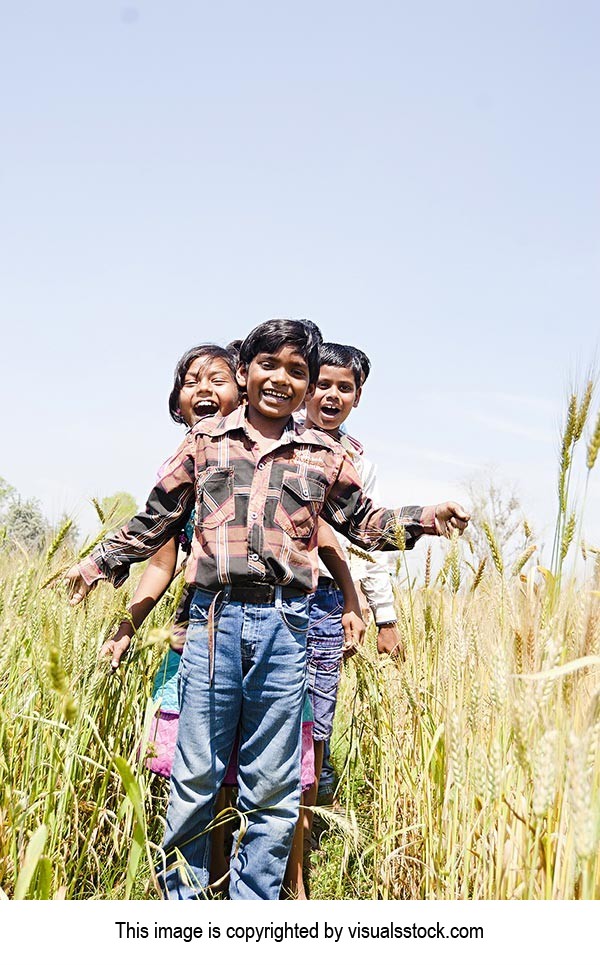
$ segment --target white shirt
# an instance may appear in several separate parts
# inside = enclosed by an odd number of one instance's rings
[[[355,555],[347,548],[353,545],[341,534],[336,532],[336,536],[343,550],[354,581],[359,582],[377,624],[395,622],[397,618],[391,579],[387,567],[382,561],[387,554],[375,552],[371,554],[375,561],[370,562]],[[376,468],[374,464],[364,456],[362,446],[342,429],[339,440],[342,446],[347,450],[363,486],[363,491],[376,505],[380,505]],[[319,565],[320,575],[331,578],[331,574],[320,560]]]

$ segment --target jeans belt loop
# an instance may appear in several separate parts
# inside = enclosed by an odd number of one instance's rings
[[[277,610],[282,610],[282,589],[281,585],[276,585],[275,590],[274,605]]]

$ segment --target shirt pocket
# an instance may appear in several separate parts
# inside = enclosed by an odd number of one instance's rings
[[[196,483],[196,524],[201,528],[212,529],[235,519],[234,472],[233,467],[209,467],[198,475]]]
[[[291,472],[283,473],[281,497],[277,505],[274,516],[274,520],[286,533],[294,538],[307,539],[311,537],[314,531],[317,518],[322,508],[325,494],[325,486],[317,480]]]

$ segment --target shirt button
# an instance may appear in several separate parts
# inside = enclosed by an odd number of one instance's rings
[[[255,519],[258,518],[258,513],[253,511],[250,515],[251,519]]]
[[[253,554],[250,554],[250,559],[254,561],[258,561],[259,559],[259,555],[255,553],[251,553]]]
[[[257,469],[260,470],[264,469],[264,464],[263,462],[259,462],[257,465]]]

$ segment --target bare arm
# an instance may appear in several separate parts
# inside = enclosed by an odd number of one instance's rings
[[[102,646],[99,656],[110,658],[112,669],[117,669],[121,658],[127,650],[135,633],[160,599],[172,581],[175,572],[177,557],[177,544],[174,537],[155,553],[144,572],[129,606],[130,618],[122,621],[113,637]]]
[[[361,644],[365,630],[365,625],[362,619],[359,599],[344,553],[330,526],[319,517],[318,524],[318,550],[320,558],[331,574],[344,597],[344,606],[342,619],[345,641],[344,654],[349,656],[356,652],[357,645]]]

